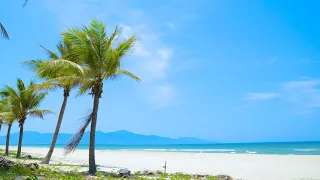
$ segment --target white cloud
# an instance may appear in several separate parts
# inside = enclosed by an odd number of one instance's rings
[[[252,100],[266,100],[273,99],[281,96],[280,95],[280,94],[272,92],[265,92],[263,93],[248,93],[245,95],[245,99]]]
[[[144,72],[141,72],[141,74],[147,73],[145,75],[145,79],[148,81],[153,81],[161,79],[165,77],[166,77],[170,63],[172,52],[172,50],[170,49],[159,49],[157,52],[155,57],[152,57],[155,59],[151,59],[142,67]]]
[[[171,58],[172,50],[170,49],[159,49],[158,51],[153,53],[155,55],[153,56],[148,56],[145,58],[141,60],[134,65],[135,72],[140,75],[145,83],[153,83],[157,81],[163,80],[167,76]]]

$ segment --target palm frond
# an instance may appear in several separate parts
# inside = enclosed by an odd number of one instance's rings
[[[118,57],[120,58],[127,54],[128,52],[132,50],[137,40],[137,37],[134,35],[127,40],[119,43],[115,50],[117,54]]]
[[[50,90],[54,90],[61,87],[60,84],[55,83],[53,80],[50,79],[46,81],[39,84],[37,84],[32,87],[34,91],[35,90],[37,92],[43,92],[43,91],[45,92]]]
[[[6,89],[0,92],[1,95],[8,98],[9,96],[12,100],[12,98],[16,99],[19,98],[19,94],[11,87],[12,86],[6,85]]]
[[[126,70],[121,69],[117,71],[118,72],[110,76],[111,81],[112,80],[116,80],[120,78],[124,75],[130,77],[138,82],[142,81],[141,80],[139,77],[130,72]]]
[[[26,88],[23,82],[19,77],[17,80],[17,86],[19,91],[22,92],[26,89]]]
[[[33,109],[39,107],[41,102],[44,100],[47,94],[48,93],[36,93],[38,94],[33,94],[32,97],[31,96],[28,100],[27,98],[27,103],[29,104],[25,105],[29,108],[27,109]],[[34,91],[33,92],[35,91],[31,89],[30,91]],[[28,105],[30,106],[27,106]]]
[[[21,6],[25,7],[27,5],[28,1],[29,0],[24,0],[24,4]]]
[[[41,60],[33,60],[29,61],[23,61],[21,64],[27,68],[29,70],[33,72],[36,72],[40,66],[43,61]]]
[[[53,61],[49,61],[43,65],[47,65],[46,66],[45,68],[50,71],[64,73],[63,70],[70,71],[70,68],[75,71],[79,73],[79,75],[84,73],[84,68],[80,65],[74,62],[67,60],[62,59],[58,59]],[[68,73],[66,72],[65,72],[66,74]]]
[[[11,124],[12,124],[16,121],[18,120],[14,119],[6,118],[8,119],[5,119],[4,123],[8,125]]]
[[[9,36],[6,30],[2,24],[0,22],[0,35],[5,39],[9,39]]]
[[[3,119],[7,120],[8,119],[12,119],[16,116],[11,112],[1,112],[0,114],[0,118]]]
[[[70,153],[74,152],[77,147],[81,141],[82,138],[84,134],[86,129],[90,123],[92,119],[92,116],[93,114],[91,110],[90,112],[84,119],[84,120],[79,129],[68,141],[67,144],[64,149],[64,155],[70,154]]]
[[[86,93],[92,88],[95,83],[95,80],[89,80],[82,82],[80,85],[80,87],[78,91],[78,96],[84,95]]]
[[[43,46],[40,45],[40,47],[44,49],[50,59],[59,59],[59,56],[55,53],[52,51],[51,51]]]
[[[45,110],[33,109],[32,111],[31,109],[28,113],[30,116],[43,119],[45,115],[51,114],[55,114],[55,112],[49,110]]]
[[[120,31],[118,27],[117,25],[113,33],[108,40],[106,48],[107,52],[111,47],[112,49],[112,46],[114,42],[115,38],[117,38],[118,34],[119,36]]]

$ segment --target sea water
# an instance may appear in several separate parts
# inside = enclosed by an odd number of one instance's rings
[[[242,154],[268,154],[291,155],[320,155],[320,142],[279,142],[275,143],[230,143],[208,144],[189,144],[167,145],[102,145],[96,144],[96,150],[114,150],[131,151],[135,151],[174,152],[181,152],[204,153],[219,153]],[[23,146],[45,147],[49,147],[49,145],[40,145],[25,145]],[[88,145],[81,145],[77,148],[82,149],[88,149]],[[56,147],[60,148],[64,148],[64,145],[57,145]]]

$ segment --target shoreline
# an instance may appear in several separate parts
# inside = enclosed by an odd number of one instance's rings
[[[270,180],[313,179],[320,179],[320,174],[319,170],[320,162],[320,155],[273,155],[251,154],[207,153],[173,152],[130,151],[111,150],[96,150],[96,162],[99,166],[98,169],[107,171],[111,171],[123,168],[127,168],[133,172],[143,170],[163,170],[164,161],[167,161],[167,173],[173,173],[180,172],[190,174],[200,174],[209,175],[226,174],[232,177],[250,180]],[[73,153],[63,157],[63,148],[56,148],[53,155],[53,163],[59,163],[57,162],[88,165],[88,149],[78,149]],[[22,147],[22,151],[32,155],[38,155],[45,156],[49,148],[41,147]],[[15,146],[10,146],[10,150],[15,150]]]
[[[260,155],[281,155],[314,156],[319,156],[320,154],[320,150],[318,147],[314,148],[315,147],[309,148],[289,148],[284,151],[281,151],[281,149],[271,150],[266,151],[261,149],[257,150],[248,148],[241,149],[231,148],[210,148],[206,149],[186,148],[161,148],[163,147],[155,148],[139,148],[121,145],[124,148],[119,148],[118,144],[117,146],[116,144],[117,148],[111,148],[114,146],[106,146],[104,145],[100,147],[96,145],[96,151],[124,151],[135,152],[139,151],[146,152],[157,152],[162,153],[160,152],[182,153],[191,153],[220,154],[250,154],[255,155],[253,154]],[[49,145],[25,145],[22,147],[29,148],[48,148],[51,146]],[[88,147],[81,146],[76,149],[79,150],[88,150]],[[56,148],[62,149],[65,147],[61,145],[57,145]],[[5,145],[0,143],[0,147],[5,147]],[[12,147],[17,147],[16,143],[15,145],[9,145]]]

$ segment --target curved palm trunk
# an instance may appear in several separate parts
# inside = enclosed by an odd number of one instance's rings
[[[95,134],[96,130],[97,116],[98,112],[99,100],[101,95],[101,91],[99,89],[98,91],[100,92],[95,93],[94,98],[93,111],[91,125],[90,134],[90,138],[89,155],[89,174],[94,175],[95,175],[96,171],[95,154]]]
[[[23,135],[23,131],[24,123],[25,119],[20,119],[19,122],[20,131],[19,136],[18,148],[16,158],[21,158],[21,151],[22,143]]]
[[[2,125],[0,123],[0,131],[1,133],[1,129]]]
[[[9,152],[10,135],[11,129],[12,124],[8,124],[8,127],[6,139],[6,143],[5,156],[8,156]]]
[[[56,127],[52,141],[50,148],[46,156],[42,161],[41,163],[44,164],[49,164],[51,157],[53,153],[54,149],[58,136],[62,121],[64,113],[66,108],[68,96],[69,96],[69,92],[65,92],[64,94],[64,98],[59,115],[59,116]]]

